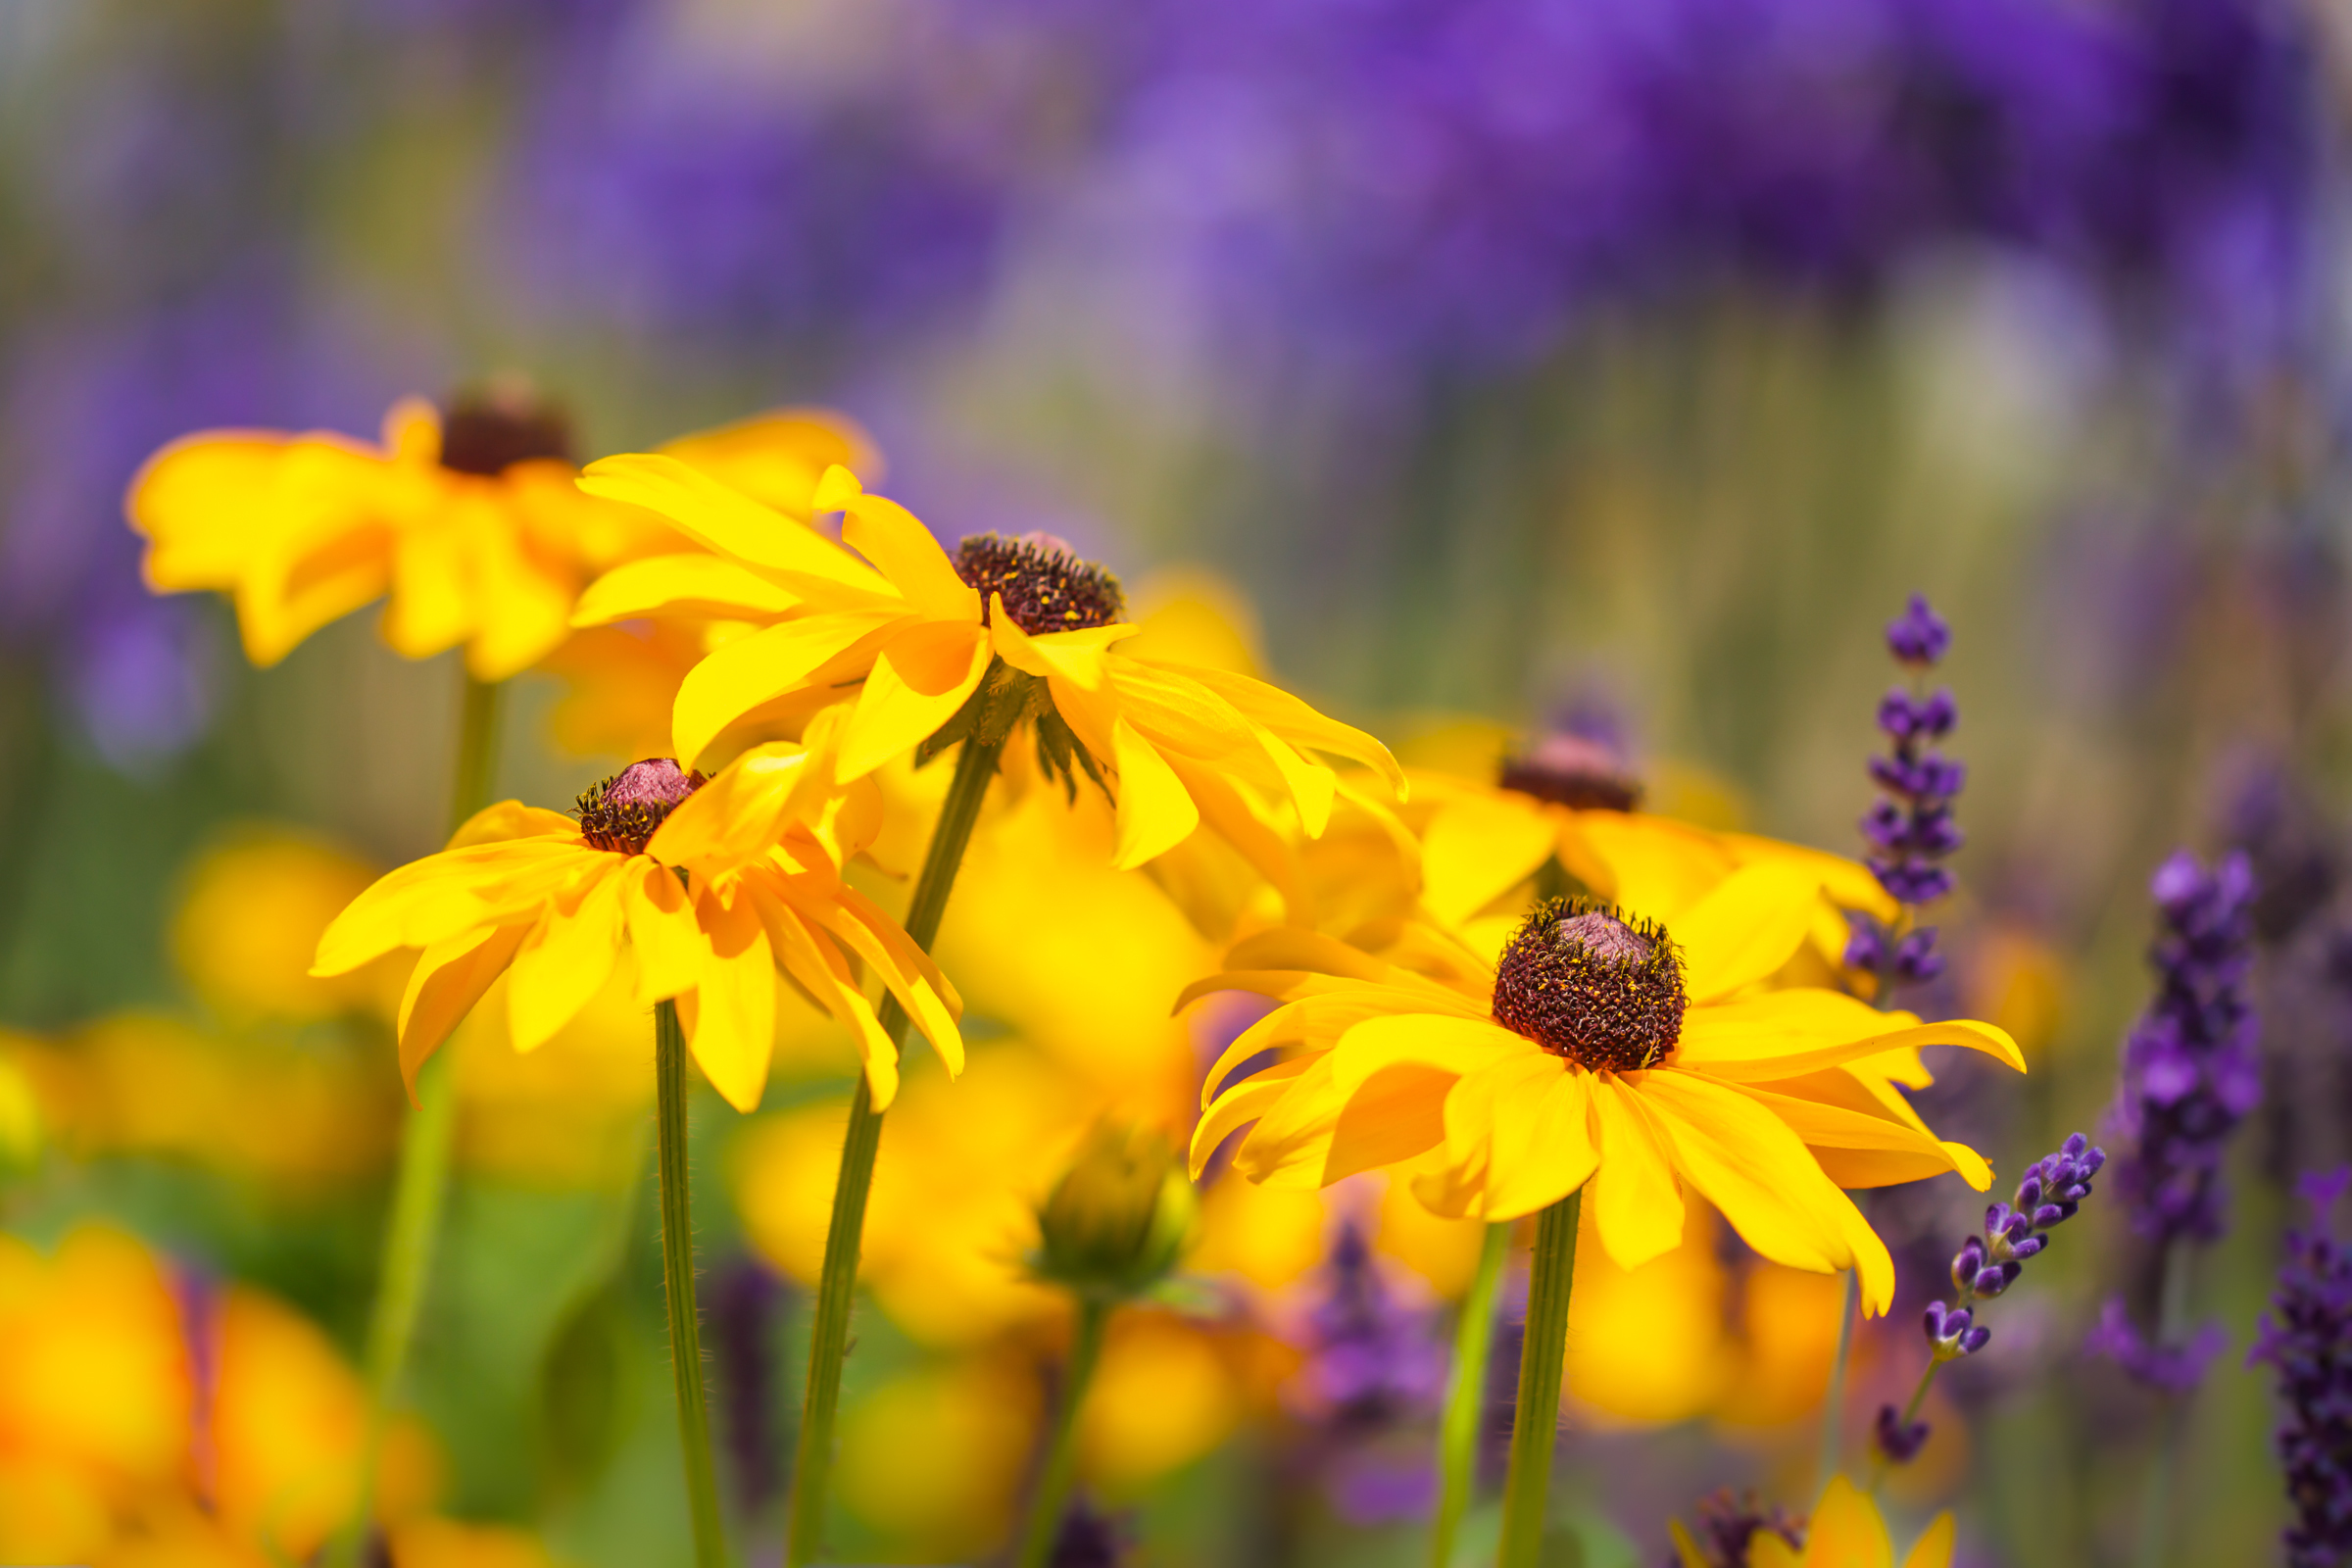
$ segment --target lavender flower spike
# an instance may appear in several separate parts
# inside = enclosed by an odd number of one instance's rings
[[[1941,860],[1962,846],[1964,836],[1954,820],[1950,804],[1965,785],[1965,768],[1934,748],[1957,723],[1957,707],[1948,689],[1926,693],[1918,678],[1940,659],[1950,644],[1949,626],[1916,594],[1904,613],[1888,624],[1886,635],[1889,652],[1914,677],[1912,689],[1892,688],[1882,700],[1876,719],[1890,743],[1888,755],[1871,759],[1869,773],[1885,795],[1858,823],[1869,848],[1868,864],[1884,889],[1904,908],[1901,933],[1861,912],[1852,913],[1845,963],[1878,976],[1882,998],[1891,985],[1931,980],[1943,970],[1935,928],[1916,926],[1917,909],[1951,893],[1955,880]]]
[[[2180,1238],[2212,1241],[2226,1222],[2220,1171],[2229,1137],[2261,1097],[2257,1024],[2244,989],[2251,958],[2254,881],[2245,856],[2233,853],[2209,872],[2183,851],[2167,859],[2152,878],[2151,891],[2159,908],[2160,933],[2150,952],[2159,989],[2127,1040],[2113,1123],[2133,1145],[2121,1166],[2122,1189],[2136,1229],[2161,1246]]]
[[[2352,1168],[2304,1177],[2300,1190],[2314,1209],[2312,1230],[2291,1232],[2272,1314],[2266,1314],[2248,1360],[2275,1366],[2286,1414],[2276,1439],[2297,1517],[2283,1535],[2289,1568],[2341,1568],[2352,1561],[2352,1250],[2331,1235],[2330,1212],[2352,1180]]]

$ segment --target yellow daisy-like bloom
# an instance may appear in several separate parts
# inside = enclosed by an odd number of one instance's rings
[[[382,635],[401,656],[419,660],[463,644],[474,677],[496,682],[533,664],[565,640],[572,605],[588,580],[617,563],[680,547],[676,534],[649,514],[580,494],[564,418],[514,388],[497,388],[441,413],[422,399],[405,399],[387,414],[380,447],[331,433],[210,430],[172,443],[149,460],[131,484],[126,506],[132,527],[149,540],[144,572],[156,592],[218,591],[233,596],[246,654],[256,665],[273,664],[322,625],[388,595]],[[856,431],[827,416],[787,411],[686,439],[668,448],[682,460],[710,465],[789,506],[803,501],[827,463],[858,461],[865,447]]]
[[[1072,764],[1117,783],[1116,865],[1133,868],[1185,841],[1204,819],[1250,858],[1279,862],[1281,844],[1265,819],[1270,803],[1284,803],[1310,836],[1321,832],[1344,782],[1309,751],[1357,760],[1402,788],[1402,774],[1381,743],[1267,684],[1227,671],[1126,656],[1115,645],[1136,632],[1115,578],[1049,537],[968,536],[950,554],[906,509],[865,491],[846,466],[827,471],[811,505],[844,514],[844,549],[709,473],[669,456],[638,455],[599,461],[581,478],[584,491],[657,512],[710,552],[639,560],[604,577],[582,598],[576,625],[684,612],[760,623],[760,629],[716,648],[679,687],[673,716],[676,753],[691,761],[744,715],[819,691],[858,689],[841,733],[840,776],[856,780],[898,755],[960,739],[991,695],[1033,730],[1045,765],[1067,778]]]
[[[1319,1187],[1363,1169],[1411,1162],[1417,1196],[1437,1212],[1501,1221],[1537,1212],[1592,1183],[1585,1211],[1611,1259],[1630,1270],[1671,1250],[1684,1235],[1684,1184],[1701,1193],[1761,1255],[1817,1272],[1856,1267],[1870,1311],[1884,1311],[1892,1295],[1892,1260],[1815,1152],[1841,1155],[1840,1181],[1867,1186],[1957,1170],[1982,1190],[1990,1173],[1971,1150],[1940,1141],[1839,1068],[1849,1061],[1936,1043],[1970,1046],[2024,1070],[2015,1044],[1997,1027],[1970,1021],[1924,1024],[1911,1013],[1882,1013],[1843,993],[1808,988],[1756,991],[1805,938],[1813,882],[1768,864],[1728,877],[1672,928],[1578,900],[1551,900],[1527,918],[1494,965],[1430,927],[1411,927],[1391,962],[1320,934],[1285,927],[1243,940],[1227,956],[1225,972],[1195,984],[1182,1000],[1224,989],[1256,992],[1286,1004],[1242,1035],[1208,1075],[1193,1149],[1197,1169],[1231,1132],[1256,1123],[1235,1152],[1235,1167],[1258,1182]],[[1225,1078],[1257,1053],[1280,1048],[1286,1057],[1228,1087]]]
[[[1749,1568],[1894,1568],[1897,1561],[1888,1529],[1874,1500],[1840,1475],[1832,1478],[1803,1532],[1804,1546],[1792,1547],[1778,1530],[1770,1526],[1756,1530],[1746,1543]],[[1937,1515],[1901,1562],[1901,1568],[1950,1568],[1957,1535],[1949,1512]],[[1669,1525],[1682,1568],[1712,1568],[1715,1559],[1705,1552],[1678,1519]]]
[[[776,742],[750,753],[710,782],[665,758],[637,762],[581,796],[578,819],[510,802],[485,809],[462,828],[445,851],[389,873],[362,894],[321,936],[316,974],[342,974],[395,949],[421,949],[399,1012],[401,1065],[413,1088],[416,1071],[500,974],[509,971],[509,1027],[518,1051],[541,1046],[586,1005],[630,953],[639,1006],[673,999],[696,1058],[714,1087],[741,1110],[758,1106],[774,1044],[777,970],[857,1038],[876,1104],[887,1104],[898,1085],[897,1052],[862,993],[852,956],[879,974],[953,1071],[960,1070],[959,1001],[940,971],[880,907],[841,880],[840,865],[874,833],[879,806],[870,789],[836,790],[822,749]]]

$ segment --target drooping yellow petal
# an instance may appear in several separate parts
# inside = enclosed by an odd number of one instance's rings
[[[623,935],[621,890],[627,859],[607,854],[604,861],[554,902],[515,956],[508,997],[510,1027],[515,1050],[526,1053],[537,1049],[573,1018],[611,976]]]
[[[1956,1540],[1956,1530],[1953,1515],[1948,1511],[1937,1514],[1904,1560],[1903,1568],[1951,1568]]]
[[[666,442],[660,451],[702,469],[756,500],[805,521],[811,513],[814,487],[828,467],[841,465],[878,479],[882,463],[869,435],[854,421],[830,410],[787,406]]]
[[[1240,712],[1296,745],[1357,760],[1377,773],[1399,801],[1408,794],[1408,786],[1402,770],[1387,748],[1373,736],[1322,714],[1310,705],[1277,687],[1235,672],[1200,665],[1155,662],[1158,667],[1193,679],[1224,699]]]
[[[735,562],[707,553],[691,552],[648,558],[620,564],[591,583],[574,606],[569,624],[579,628],[645,616],[685,614],[726,619],[761,619],[792,611],[802,603],[798,595]]]
[[[1031,636],[1004,611],[1001,595],[991,595],[989,631],[995,652],[1015,669],[1091,693],[1103,691],[1107,682],[1105,652],[1112,643],[1141,631],[1140,625],[1122,621],[1079,630]]]
[[[1191,1146],[1190,1172],[1197,1180],[1219,1145],[1237,1129],[1259,1118],[1291,1089],[1295,1080],[1312,1064],[1304,1057],[1272,1065],[1214,1099],[1196,1125]]]
[[[1447,803],[1432,817],[1422,838],[1423,901],[1433,915],[1448,925],[1457,925],[1535,873],[1551,855],[1557,832],[1551,817],[1523,798],[1498,796],[1471,797]]]
[[[1893,920],[1899,907],[1866,866],[1848,858],[1779,840],[1737,832],[1719,832],[1716,836],[1739,863],[1747,864],[1775,858],[1797,864],[1818,875],[1825,896],[1838,907],[1866,910],[1884,920]]]
[[[1698,901],[1676,915],[1668,930],[1683,951],[1688,964],[1687,983],[1691,1001],[1703,1003],[1726,997],[1780,970],[1805,941],[1818,901],[1819,878],[1788,862],[1767,860],[1736,870]]]
[[[843,540],[875,565],[924,617],[978,625],[982,608],[979,594],[961,580],[949,558],[930,531],[902,505],[868,493],[847,504]]]
[[[1829,1182],[1795,1134],[1762,1107],[1735,1090],[1688,1072],[1659,1068],[1621,1077],[1642,1100],[1678,1172],[1716,1206],[1749,1246],[1773,1260],[1824,1273],[1846,1267],[1850,1254],[1837,1208],[1848,1202]]]
[[[1314,1188],[1323,1185],[1339,1115],[1347,1101],[1333,1086],[1329,1056],[1323,1055],[1311,1058],[1291,1082],[1288,1091],[1261,1108],[1256,1124],[1235,1152],[1235,1167],[1252,1180],[1267,1185]]]
[[[862,1061],[872,1101],[877,1109],[888,1109],[900,1082],[897,1044],[880,1026],[842,955],[824,935],[810,928],[800,912],[768,887],[762,878],[747,879],[744,903],[754,908],[765,927],[777,961],[813,1003],[850,1030]]]
[[[423,950],[412,973],[399,1009],[397,1032],[402,1075],[413,1103],[417,1072],[506,968],[530,928],[526,923],[467,934]]]
[[[1840,1188],[1873,1187],[1925,1179],[1955,1171],[1980,1192],[1990,1187],[1990,1169],[1966,1146],[1939,1141],[1924,1128],[1886,1114],[1862,1086],[1833,1070],[1798,1081],[1838,1096],[1844,1103],[1800,1094],[1776,1092],[1789,1085],[1742,1085],[1741,1090],[1785,1122],[1810,1147],[1830,1178]]]
[[[1389,966],[1354,946],[1315,931],[1297,927],[1277,927],[1253,934],[1233,945],[1224,957],[1228,969],[1306,970],[1374,983],[1385,983],[1390,977]]]
[[[577,840],[578,822],[561,812],[530,807],[512,800],[492,805],[473,814],[452,835],[444,850],[457,850],[476,845],[529,838],[548,838],[563,842]]]
[[[672,722],[678,761],[689,766],[727,725],[751,710],[821,677],[856,678],[894,626],[905,620],[904,612],[885,607],[826,612],[768,626],[716,648],[685,675],[674,702]]]
[[[1118,773],[1117,837],[1112,864],[1119,869],[1134,869],[1188,838],[1200,824],[1200,813],[1176,773],[1133,725],[1121,718],[1114,727],[1113,764]]]
[[[855,891],[837,884],[821,898],[801,899],[794,879],[779,878],[768,884],[801,908],[806,919],[851,949],[883,982],[926,1039],[930,1040],[953,1078],[963,1068],[962,1043],[955,1015],[960,1004],[937,967],[879,907]]]
[[[1759,1531],[1751,1538],[1749,1549],[1749,1568],[1811,1568],[1811,1559],[1802,1557],[1778,1535],[1768,1531]]]
[[[1554,1059],[1554,1074],[1533,1096],[1499,1098],[1495,1101],[1484,1212],[1491,1223],[1533,1214],[1582,1188],[1594,1173],[1599,1157],[1589,1132],[1592,1076]]]
[[[1494,1143],[1500,1102],[1526,1102],[1540,1096],[1563,1067],[1561,1059],[1523,1043],[1523,1049],[1499,1054],[1479,1068],[1461,1075],[1445,1100],[1445,1147],[1447,1159],[1458,1164],[1482,1152],[1496,1158]]]
[[[1596,1075],[1592,1088],[1592,1130],[1601,1157],[1592,1196],[1592,1213],[1599,1241],[1613,1262],[1629,1271],[1672,1251],[1682,1241],[1687,1216],[1680,1182],[1666,1154],[1663,1134],[1653,1126],[1638,1096],[1610,1075]]]
[[[1711,1559],[1701,1551],[1681,1521],[1669,1520],[1670,1535],[1678,1557],[1678,1568],[1714,1568]]]
[[[1447,1090],[1457,1079],[1453,1073],[1415,1062],[1400,1062],[1372,1074],[1350,1093],[1332,1125],[1318,1184],[1329,1185],[1358,1173],[1405,1161],[1441,1146],[1445,1135],[1443,1103]]]
[[[1936,1044],[1959,1045],[1982,1052],[2023,1072],[2026,1064],[2013,1040],[1997,1026],[1968,1019],[1921,1025],[1911,1013],[1879,1013],[1854,998],[1824,990],[1798,988],[1713,1005],[1694,1005],[1687,1011],[1673,1061],[1729,1081],[1761,1082],[1788,1078],[1900,1049]]]
[[[1373,1076],[1392,1067],[1407,1063],[1428,1067],[1453,1079],[1481,1070],[1504,1058],[1536,1054],[1526,1041],[1491,1021],[1439,1014],[1391,1012],[1353,1024],[1339,1037],[1332,1055],[1335,1088],[1349,1097]],[[1583,1141],[1581,1127],[1574,1139]]]
[[[639,454],[605,458],[589,466],[579,477],[579,487],[589,494],[648,508],[711,550],[777,572],[791,587],[835,604],[849,599],[897,600],[900,594],[880,573],[818,533],[673,456]]]
[[[975,624],[933,620],[896,630],[879,651],[843,732],[837,767],[844,781],[861,778],[893,759],[912,751],[950,719],[978,687],[989,666],[990,655],[985,631]]]
[[[759,1108],[772,1054],[776,1015],[775,961],[762,921],[748,900],[739,900],[731,909],[708,890],[697,901],[697,913],[709,943],[696,1001],[696,1019],[689,1045],[710,1083],[737,1109],[748,1113]]]
[[[1310,926],[1316,917],[1312,890],[1302,875],[1298,858],[1284,837],[1259,816],[1239,789],[1217,768],[1180,755],[1162,753],[1207,825],[1271,884],[1282,901],[1287,921]]]
[[[1808,1523],[1805,1568],[1891,1568],[1893,1557],[1891,1540],[1876,1506],[1842,1475],[1832,1476]]]
[[[323,978],[347,973],[396,949],[423,947],[529,912],[592,865],[597,853],[575,839],[568,844],[550,838],[487,843],[440,853],[386,873],[343,909],[322,934],[311,974]]]
[[[1691,825],[1643,813],[1592,809],[1575,812],[1576,837],[1585,852],[1598,861],[1611,888],[1607,896],[1630,912],[1670,923],[1734,870],[1737,864],[1715,836]]]
[[[643,858],[632,861],[618,877],[626,928],[636,961],[635,1001],[646,1008],[697,987],[706,956],[704,940],[686,889],[667,865]]]
[[[671,809],[647,844],[646,854],[665,866],[687,866],[706,876],[730,871],[760,858],[782,837],[797,808],[805,807],[823,786],[821,759],[797,742],[769,742],[747,751]]]

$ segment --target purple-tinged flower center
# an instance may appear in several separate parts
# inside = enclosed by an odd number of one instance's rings
[[[519,388],[504,386],[455,399],[444,415],[440,466],[455,471],[494,477],[517,463],[548,458],[573,464],[568,419],[562,410]]]
[[[1639,803],[1642,789],[1611,747],[1585,737],[1565,733],[1549,735],[1528,754],[1503,760],[1498,775],[1498,786],[1555,804],[1579,809],[1632,810]]]
[[[981,595],[985,619],[992,596],[1000,596],[1013,623],[1032,636],[1113,624],[1125,615],[1125,602],[1119,582],[1109,571],[1077,556],[1065,542],[1047,533],[1033,532],[1014,539],[992,533],[964,537],[955,551],[954,565],[960,579]]]
[[[641,760],[579,795],[576,807],[582,838],[594,848],[626,855],[643,854],[652,836],[671,811],[708,780],[700,771],[684,771],[672,758]]]
[[[1496,1021],[1545,1050],[1592,1071],[1626,1072],[1650,1067],[1669,1054],[1677,1043],[1687,1000],[1680,955],[1661,925],[1644,920],[1628,921],[1615,910],[1578,898],[1547,901],[1528,917],[1506,947],[1498,964],[1492,1008]]]

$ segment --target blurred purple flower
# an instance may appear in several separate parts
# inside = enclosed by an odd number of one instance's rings
[[[2313,1208],[2312,1230],[2290,1232],[2272,1311],[2264,1317],[2247,1361],[2274,1366],[2286,1412],[2276,1437],[2297,1521],[2284,1533],[2289,1568],[2340,1568],[2352,1559],[2352,1253],[2332,1234],[2332,1209],[2352,1180],[2352,1169],[2304,1177],[2300,1190]]]
[[[2085,1341],[2086,1350],[2115,1362],[2132,1381],[2163,1394],[2183,1395],[2196,1389],[2210,1363],[2227,1348],[2227,1337],[2219,1324],[2207,1323],[2182,1344],[2163,1345],[2143,1335],[2133,1323],[2121,1297],[2108,1298],[2103,1304],[2100,1319]]]
[[[1435,1471],[1423,1452],[1404,1457],[1386,1450],[1381,1440],[1432,1416],[1444,1392],[1447,1364],[1432,1312],[1402,1300],[1382,1274],[1360,1224],[1353,1217],[1342,1220],[1317,1283],[1317,1297],[1305,1317],[1303,1340],[1305,1359],[1288,1391],[1293,1401],[1314,1423],[1313,1444],[1323,1489],[1335,1512],[1353,1523],[1370,1524],[1422,1516],[1435,1498]]]

